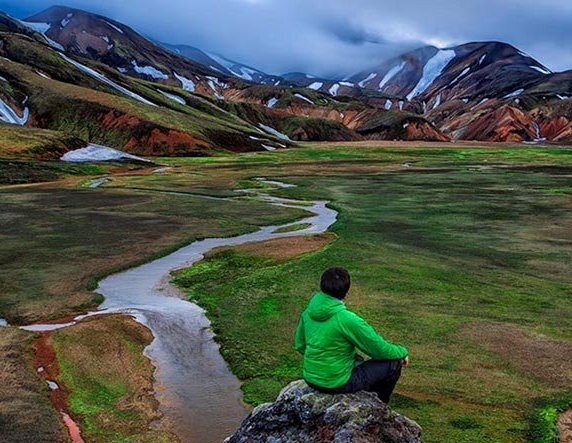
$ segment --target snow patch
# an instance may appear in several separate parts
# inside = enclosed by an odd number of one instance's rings
[[[5,319],[1,318],[0,319],[0,327],[6,327],[8,326],[8,322]]]
[[[139,66],[135,60],[131,61],[135,71],[139,74],[146,75],[159,80],[165,80],[170,77],[166,74],[165,74],[156,68],[152,66]]]
[[[449,84],[451,85],[455,83],[467,74],[471,69],[470,67],[467,67]]]
[[[409,124],[410,123],[406,123],[404,124],[403,125],[404,130],[405,129],[408,128]]]
[[[8,82],[8,81],[5,77],[1,76],[0,77],[0,81]]]
[[[435,100],[433,107],[433,109],[438,108],[436,107],[440,106],[441,102],[441,94],[438,94],[438,95]]]
[[[338,91],[340,87],[340,85],[339,83],[335,83],[334,86],[333,84],[329,90],[329,93],[333,96],[337,96]]]
[[[395,66],[388,71],[383,78],[379,84],[379,90],[382,90],[383,87],[401,71],[405,66],[405,62],[401,62],[399,65]]]
[[[287,141],[291,141],[288,136],[278,131],[273,128],[260,123],[259,126],[262,129],[266,132],[280,139]]]
[[[570,97],[563,95],[557,94],[557,97],[561,100],[566,100]]]
[[[314,102],[308,98],[302,95],[303,94],[295,93],[294,96],[311,104],[314,104]]]
[[[117,70],[122,73],[124,74],[128,72],[128,70],[126,68],[122,67],[118,67]]]
[[[122,160],[133,160],[145,162],[149,162],[151,161],[105,146],[94,144],[89,144],[87,147],[67,152],[61,158],[63,161],[76,163],[85,162],[115,161]]]
[[[385,110],[390,110],[393,104],[391,100],[387,99],[389,100],[386,100],[384,107]]]
[[[42,77],[48,79],[52,79],[49,76],[44,73],[40,71],[36,70],[36,73]]]
[[[268,151],[275,151],[276,149],[275,147],[263,144],[262,143],[262,147]]]
[[[224,96],[217,90],[216,85],[221,85],[221,84],[217,78],[213,77],[207,77],[209,86],[213,91],[216,98],[220,100],[224,100]]]
[[[104,21],[106,24],[114,29],[118,32],[122,34],[124,34],[124,31],[117,26],[107,21]]]
[[[308,86],[309,89],[318,90],[323,87],[323,82],[314,82]]]
[[[181,97],[177,95],[163,91],[159,89],[157,89],[157,91],[166,97],[183,105],[185,105],[187,104],[185,100]]]
[[[530,68],[535,70],[543,74],[548,75],[552,73],[551,71],[545,68],[544,68],[537,66],[529,66]]]
[[[213,53],[208,53],[206,54],[220,65],[224,67],[230,72],[236,76],[245,80],[249,81],[253,81],[253,76],[260,73],[260,72],[248,67],[244,66]],[[210,67],[220,72],[220,70],[212,66]]]
[[[102,74],[89,67],[82,64],[68,57],[64,54],[60,52],[60,56],[70,63],[85,73],[95,78],[128,96],[148,105],[156,106],[155,104],[141,96],[114,82]]]
[[[482,55],[479,60],[478,64],[481,65],[487,56],[488,54],[486,53]]]
[[[59,389],[59,386],[54,381],[46,380],[47,383],[50,389],[51,390],[53,391]]]
[[[510,93],[503,97],[506,98],[510,98],[520,96],[524,91],[525,90],[521,88],[511,93]]]
[[[73,13],[68,13],[65,18],[61,20],[61,28],[65,28],[70,22],[73,15]]]
[[[183,90],[191,92],[195,92],[195,88],[196,86],[195,82],[191,80],[179,75],[175,72],[173,72],[174,75],[181,83]]]
[[[366,83],[374,79],[379,74],[375,73],[370,73],[366,78],[359,82],[358,81],[358,86],[362,88],[364,88]]]
[[[31,22],[20,21],[21,24],[41,34],[48,43],[53,47],[61,51],[65,50],[63,46],[57,42],[49,38],[46,34],[49,30],[51,28],[51,24],[47,23],[43,23]]]
[[[399,101],[398,106],[399,104],[399,110],[402,111],[404,106],[404,101]]]
[[[339,85],[350,87],[354,87],[354,83],[343,81],[342,81],[338,83],[341,84]]]
[[[489,99],[490,98],[485,98],[481,100],[478,104],[479,105],[486,103]]]
[[[408,94],[407,98],[409,100],[425,92],[441,74],[447,65],[455,58],[456,54],[454,50],[439,50],[436,55],[429,59],[424,67],[422,76],[415,88]]]
[[[272,108],[276,105],[279,100],[278,98],[272,97],[273,98],[269,99],[266,105],[268,108]]]
[[[29,108],[25,107],[21,118],[7,103],[0,99],[0,120],[10,124],[14,124],[22,126],[26,124],[28,120],[29,116]]]

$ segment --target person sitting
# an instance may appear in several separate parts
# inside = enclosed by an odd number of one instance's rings
[[[326,270],[322,275],[320,285],[321,290],[314,295],[306,309],[301,315],[295,334],[294,348],[303,355],[303,376],[309,386],[321,392],[332,394],[352,393],[360,391],[375,392],[383,402],[388,403],[399,378],[402,368],[409,364],[408,350],[402,346],[390,343],[377,333],[364,319],[347,309],[344,302],[351,285],[349,272],[343,268],[335,267]],[[357,351],[372,358],[366,361],[361,358]]]

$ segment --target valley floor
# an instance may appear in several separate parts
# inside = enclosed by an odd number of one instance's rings
[[[227,362],[242,381],[245,400],[253,405],[273,398],[286,381],[300,377],[301,360],[292,349],[292,336],[299,314],[316,288],[321,270],[334,264],[348,267],[354,281],[348,304],[373,324],[389,339],[409,346],[413,363],[398,387],[392,407],[422,424],[426,441],[493,442],[549,441],[559,411],[572,406],[572,276],[569,264],[572,258],[572,149],[559,147],[443,145],[370,142],[355,144],[321,144],[274,152],[199,158],[160,159],[173,168],[156,175],[145,171],[111,175],[112,181],[94,190],[77,187],[79,179],[33,186],[0,188],[2,203],[0,257],[0,315],[14,325],[60,317],[81,311],[99,301],[89,292],[95,278],[159,255],[195,238],[233,234],[298,218],[301,211],[272,207],[252,199],[222,200],[204,198],[237,196],[236,189],[258,187],[277,195],[309,200],[329,200],[340,214],[331,234],[315,238],[301,237],[213,252],[203,263],[174,274],[174,281],[207,310]],[[43,392],[31,373],[14,368],[31,367],[29,352],[6,347],[14,364],[0,368],[3,378],[22,377],[15,392],[0,396],[0,410],[26,393]],[[297,188],[272,189],[254,177],[269,177],[296,184]],[[87,413],[70,403],[71,412],[84,429],[90,422]],[[56,346],[59,359],[73,358],[79,347]],[[52,416],[45,419],[46,442],[58,427]],[[79,393],[92,387],[73,382],[73,373],[63,380]],[[0,339],[13,340],[14,328],[0,328]],[[96,395],[82,395],[95,407],[105,403]],[[79,328],[73,342],[81,343],[81,329],[91,334],[88,326]],[[35,405],[46,414],[46,402]]]

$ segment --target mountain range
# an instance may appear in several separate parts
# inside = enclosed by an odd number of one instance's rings
[[[23,20],[0,13],[0,120],[12,125],[52,130],[90,142],[102,144],[140,155],[203,155],[222,150],[238,152],[281,149],[296,141],[357,140],[367,139],[448,141],[453,140],[473,140],[497,142],[572,143],[572,71],[553,73],[538,61],[509,44],[498,42],[473,42],[449,48],[423,47],[378,64],[370,69],[341,78],[319,78],[308,73],[268,74],[250,66],[192,46],[160,43],[145,37],[127,25],[106,17],[67,7],[55,6]],[[61,155],[59,148],[51,154],[44,155]]]

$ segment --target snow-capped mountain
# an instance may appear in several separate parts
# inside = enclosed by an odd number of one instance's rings
[[[427,101],[442,93],[441,100],[457,98],[476,99],[481,98],[501,97],[539,82],[552,72],[533,58],[510,45],[498,42],[479,42],[466,44],[450,48],[442,49],[430,46],[418,49],[385,62],[373,69],[367,70],[350,76],[349,80],[362,88],[402,98],[410,101],[415,99]]]
[[[159,43],[164,47],[176,53],[196,62],[208,67],[225,75],[239,78],[243,80],[260,84],[266,84],[271,85],[281,81],[281,77],[268,74],[250,66],[229,59],[221,55],[210,52],[205,52],[198,48],[187,45],[175,45],[164,43]]]
[[[248,123],[259,132],[260,124],[282,130],[297,140],[345,140],[367,138],[389,139],[522,141],[547,140],[560,142],[572,139],[572,72],[553,73],[539,62],[511,45],[499,42],[476,42],[449,48],[423,47],[386,61],[373,68],[342,78],[321,78],[307,73],[295,72],[277,76],[269,75],[255,68],[189,45],[168,45],[156,43],[141,35],[128,26],[108,18],[80,10],[56,6],[22,21],[0,14],[0,51],[4,57],[32,67],[35,75],[130,98],[146,105],[191,108],[216,115],[231,125]],[[38,109],[33,96],[28,103],[23,101],[29,93],[24,82],[19,85],[21,97],[8,90],[3,91],[0,82],[0,99],[22,119],[49,127],[49,119]],[[16,49],[25,44],[22,33],[41,45],[32,52]],[[240,142],[241,146],[260,145],[258,134]],[[31,53],[45,55],[43,62],[28,57]],[[220,128],[210,132],[213,140],[218,140]],[[63,71],[49,53],[67,66]],[[196,141],[189,139],[181,145],[190,146]],[[156,139],[157,146],[164,142],[162,136]],[[228,142],[230,138],[221,138],[218,143]],[[9,84],[17,84],[13,77]]]

